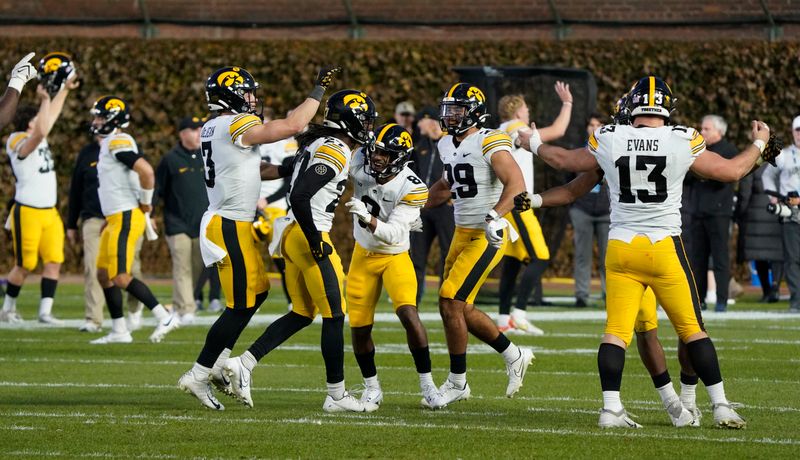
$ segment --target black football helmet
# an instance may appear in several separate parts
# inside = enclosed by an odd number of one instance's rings
[[[255,96],[260,85],[248,71],[243,68],[234,66],[227,66],[216,70],[209,77],[206,84],[206,97],[210,111],[230,111],[234,113],[256,113],[256,108],[246,101],[245,94],[251,92]]]
[[[412,138],[408,131],[399,125],[394,123],[390,123],[382,126],[376,130],[377,134],[373,145],[368,148],[365,158],[365,171],[370,175],[378,179],[383,179],[391,177],[399,173],[409,161],[413,146]],[[376,151],[389,156],[389,160],[383,170],[379,171],[373,167],[373,162],[372,153]]]
[[[478,87],[467,83],[457,83],[450,88],[441,99],[439,119],[442,129],[452,135],[460,135],[473,127],[481,128],[489,118],[487,111],[485,95]]]
[[[374,140],[374,123],[378,116],[374,102],[368,95],[358,90],[346,89],[333,94],[327,99],[324,115],[323,126],[339,129],[346,133],[349,137],[361,144],[369,146]]]
[[[104,120],[100,125],[92,123],[90,130],[91,134],[96,135],[105,136],[111,133],[118,128],[124,128],[128,126],[130,121],[130,112],[128,104],[121,98],[114,96],[102,96],[94,103],[90,112],[93,116],[102,118]]]
[[[38,67],[38,77],[41,83],[51,97],[55,96],[62,88],[69,77],[74,74],[75,70],[71,57],[65,53],[61,52],[52,52],[44,56],[40,61]]]
[[[639,115],[659,116],[668,120],[675,109],[675,99],[671,90],[667,83],[659,77],[651,76],[642,78],[636,83],[628,94],[627,106],[630,112],[631,119]]]
[[[628,106],[629,93],[625,93],[616,103],[612,116],[612,120],[614,124],[623,125],[631,125],[631,120],[630,109]]]

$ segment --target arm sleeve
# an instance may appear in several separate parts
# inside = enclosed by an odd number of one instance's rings
[[[320,163],[317,167],[310,167],[304,171],[298,176],[290,196],[290,203],[296,220],[309,243],[313,244],[319,241],[319,233],[314,223],[311,207],[311,198],[321,189],[336,176],[335,170],[331,167],[325,164]]]
[[[127,166],[128,168],[133,169],[133,165],[135,164],[138,159],[143,158],[143,155],[141,153],[132,151],[123,151],[117,152],[114,155],[116,159]]]
[[[420,207],[408,205],[401,203],[392,211],[386,223],[378,219],[373,236],[387,244],[394,245],[400,244],[408,237],[410,225],[420,216]]]
[[[286,196],[286,194],[289,188],[289,181],[284,179],[282,184],[280,188],[279,188],[274,192],[266,197],[265,198],[268,203],[276,201]]]
[[[66,224],[66,229],[77,229],[82,205],[82,198],[83,182],[81,178],[83,174],[83,151],[81,151],[78,156],[71,178],[68,208],[68,216]]]

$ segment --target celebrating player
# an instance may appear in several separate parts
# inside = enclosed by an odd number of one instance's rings
[[[409,348],[419,375],[421,391],[427,406],[437,408],[443,405],[431,374],[431,362],[426,331],[419,318],[416,304],[417,290],[416,274],[409,253],[410,240],[409,227],[420,217],[420,210],[429,197],[427,187],[407,166],[413,147],[411,135],[401,126],[391,123],[377,128],[374,148],[361,148],[356,151],[350,165],[350,176],[354,186],[354,196],[346,205],[354,218],[354,235],[356,242],[347,277],[347,300],[354,353],[365,381],[365,390],[360,400],[380,405],[383,398],[375,364],[375,348],[371,333],[373,327],[375,308],[384,285],[395,308],[395,312],[405,329]]]
[[[658,77],[650,76],[641,79],[630,92],[628,103],[632,125],[609,125],[601,127],[591,136],[587,147],[571,150],[542,144],[536,129],[521,136],[521,143],[556,168],[578,171],[603,170],[611,192],[611,227],[606,261],[607,283],[607,319],[605,333],[597,356],[604,403],[599,420],[600,427],[640,427],[626,413],[620,399],[620,389],[626,349],[631,340],[641,297],[648,286],[652,288],[668,315],[681,341],[685,343],[692,366],[705,385],[710,396],[715,424],[731,428],[742,428],[746,423],[730,405],[726,397],[715,347],[704,329],[700,312],[700,301],[680,236],[681,232],[680,208],[683,179],[689,170],[704,177],[724,182],[735,181],[747,174],[760,158],[769,138],[769,128],[761,121],[752,121],[753,144],[730,160],[706,150],[704,138],[693,128],[666,125],[674,108],[674,97],[668,85]]]
[[[55,167],[47,137],[61,113],[69,91],[79,86],[71,58],[63,53],[50,53],[41,60],[39,66],[39,76],[42,83],[37,88],[40,104],[38,109],[31,106],[22,107],[16,114],[14,122],[16,131],[9,136],[6,147],[16,182],[14,200],[10,219],[15,263],[8,275],[8,285],[0,317],[0,322],[18,322],[23,320],[16,310],[16,302],[22,286],[29,273],[36,268],[40,256],[43,263],[38,321],[42,323],[61,324],[51,313],[61,265],[64,260],[64,225],[56,207],[57,197],[57,185]],[[18,73],[14,81],[18,85],[22,78]]]
[[[243,403],[251,407],[249,379],[229,381],[223,373],[223,366],[239,336],[268,294],[269,283],[260,253],[251,232],[261,185],[260,169],[261,161],[257,146],[287,138],[300,132],[315,115],[325,91],[340,68],[326,68],[319,71],[313,91],[287,118],[263,123],[255,114],[258,101],[256,92],[259,85],[246,69],[231,66],[218,69],[207,79],[206,92],[209,110],[219,115],[206,122],[201,132],[201,149],[206,168],[205,179],[210,206],[201,223],[200,239],[204,262],[208,266],[216,264],[228,306],[209,330],[205,343],[194,366],[179,379],[178,388],[198,398],[204,406],[217,410],[225,409],[211,391],[210,380],[222,391],[239,395]]]
[[[31,52],[16,63],[11,72],[7,90],[0,99],[0,130],[13,120],[16,112],[19,99],[22,89],[27,82],[34,78],[37,74],[36,68],[30,61],[36,53]]]
[[[533,358],[531,349],[517,347],[502,333],[488,316],[474,306],[474,300],[482,284],[502,257],[508,240],[508,222],[501,217],[514,209],[516,200],[522,212],[529,207],[523,177],[510,152],[513,147],[510,137],[503,132],[482,128],[487,118],[484,94],[478,87],[464,83],[456,83],[445,93],[440,105],[440,124],[449,133],[439,141],[438,147],[445,169],[444,177],[432,186],[427,207],[437,206],[453,196],[456,230],[446,259],[443,284],[440,290],[440,310],[450,355],[450,375],[439,390],[446,404],[468,398],[471,392],[466,380],[466,349],[469,332],[488,344],[504,357],[509,378],[506,395],[511,398],[521,387],[525,373]]]

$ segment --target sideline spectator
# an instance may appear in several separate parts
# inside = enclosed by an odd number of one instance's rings
[[[711,180],[695,179],[691,189],[690,205],[692,216],[689,239],[692,245],[691,259],[692,269],[696,276],[697,287],[701,299],[705,299],[708,286],[708,279],[705,275],[709,268],[709,255],[712,259],[714,276],[716,283],[716,299],[715,312],[726,312],[729,291],[730,265],[729,245],[730,239],[730,226],[733,213],[733,201],[734,191],[733,184]],[[705,139],[708,149],[719,154],[723,157],[729,159],[737,155],[738,149],[724,138],[727,130],[727,124],[723,118],[717,115],[707,115],[702,119],[701,134]]]
[[[208,308],[208,312],[213,313],[221,312],[223,308],[220,302],[220,295],[221,287],[218,272],[215,266],[210,267],[204,267],[199,276],[195,282],[194,297],[197,310],[203,310],[203,288],[207,281],[209,284],[209,292],[208,297],[209,301]]]
[[[762,176],[765,192],[779,193],[783,198],[783,204],[788,204],[791,209],[791,216],[781,218],[784,250],[784,261],[785,273],[790,292],[790,301],[789,312],[800,313],[800,211],[798,207],[800,203],[800,197],[796,197],[800,190],[800,116],[796,116],[792,124],[793,144],[783,149],[776,161],[777,166],[767,165]],[[779,199],[772,195],[769,202],[778,203]],[[795,196],[790,197],[790,193]]]
[[[409,101],[402,101],[396,105],[394,116],[395,123],[396,123],[404,128],[410,133],[414,133],[415,109],[413,104]]]

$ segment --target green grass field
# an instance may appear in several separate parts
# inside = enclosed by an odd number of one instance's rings
[[[253,373],[253,410],[219,394],[227,410],[217,413],[202,408],[196,400],[176,389],[177,378],[190,367],[202,345],[208,325],[179,328],[158,345],[146,342],[151,325],[135,333],[133,345],[90,346],[87,341],[98,336],[67,328],[0,329],[0,454],[5,458],[323,458],[643,458],[789,458],[800,450],[800,332],[800,316],[784,314],[786,302],[763,307],[744,299],[732,311],[752,310],[764,313],[745,320],[707,314],[707,328],[717,344],[729,399],[744,404],[740,412],[748,421],[747,428],[736,432],[713,428],[706,391],[698,387],[698,401],[705,414],[702,428],[673,429],[635,350],[629,354],[623,381],[623,401],[645,429],[606,432],[595,427],[601,402],[596,366],[596,351],[603,324],[599,307],[582,311],[563,308],[533,309],[533,318],[548,334],[544,337],[511,337],[516,343],[533,347],[537,356],[516,399],[504,398],[506,378],[502,359],[484,345],[472,341],[468,362],[473,398],[434,413],[419,407],[418,382],[399,322],[377,322],[375,336],[379,374],[386,396],[380,411],[367,415],[327,415],[320,410],[325,396],[323,363],[319,351],[319,324],[312,325],[263,360]],[[428,297],[425,309],[436,382],[441,383],[447,374],[448,360],[441,323],[434,318],[433,297]],[[65,319],[82,319],[82,285],[61,285],[54,312]],[[33,318],[39,289],[30,284],[23,289],[19,309],[26,319]],[[676,388],[678,374],[674,333],[666,327],[661,331]],[[234,355],[246,348],[268,323],[257,315],[242,337]],[[346,350],[346,382],[351,388],[362,381],[350,349]],[[278,288],[260,314],[281,314],[286,309]],[[159,286],[154,290],[163,299],[168,299],[169,287]],[[380,311],[391,312],[389,304],[381,303]]]

